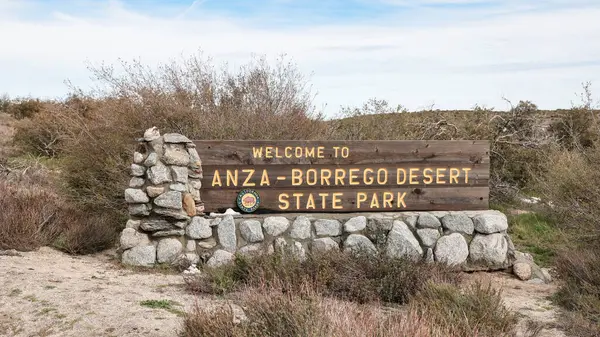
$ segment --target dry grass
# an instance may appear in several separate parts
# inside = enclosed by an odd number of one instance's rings
[[[308,284],[313,290],[325,295],[360,303],[377,302],[406,303],[410,297],[422,290],[428,281],[453,284],[458,284],[462,278],[459,272],[442,264],[432,264],[401,259],[391,259],[382,254],[374,256],[356,255],[340,252],[329,252],[325,254],[309,254],[304,262],[294,258],[290,253],[279,253],[257,256],[249,258],[237,256],[234,264],[213,268],[205,267],[202,273],[196,277],[187,279],[189,289],[194,292],[224,294],[246,287],[268,287],[286,292],[299,293]]]

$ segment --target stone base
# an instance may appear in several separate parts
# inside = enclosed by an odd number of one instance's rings
[[[511,268],[515,259],[515,249],[507,233],[508,224],[506,216],[499,211],[489,211],[352,213],[268,214],[251,214],[210,216],[200,215],[178,222],[178,229],[168,231],[161,227],[161,223],[151,219],[130,220],[121,237],[122,263],[147,266],[158,263],[179,263],[183,259],[191,263],[206,264],[213,266],[232,261],[234,254],[271,253],[286,246],[301,256],[312,251],[335,250],[382,252],[393,257],[406,257],[417,260],[436,261],[460,267],[464,270],[495,270]]]

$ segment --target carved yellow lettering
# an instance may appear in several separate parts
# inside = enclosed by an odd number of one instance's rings
[[[253,147],[253,157],[256,158],[260,158],[262,157],[262,153],[263,149],[262,147],[258,148]]]
[[[458,184],[458,179],[460,175],[460,170],[457,168],[450,168],[450,184],[454,183]]]
[[[374,171],[374,170],[370,168],[366,168],[363,172],[363,180],[366,185],[371,185],[374,181],[373,175]],[[367,173],[370,172],[371,176],[369,176],[368,178]]]
[[[398,185],[402,185],[406,183],[407,175],[406,170],[403,168],[398,168],[397,171],[397,183]],[[402,175],[402,181],[400,178]]]
[[[329,169],[322,169],[321,172],[321,185],[330,185],[330,179],[332,175],[332,171]]]
[[[364,192],[357,192],[357,208],[360,208],[361,206],[361,202],[365,202],[367,199],[367,194]]]
[[[446,168],[437,168],[436,171],[436,183],[439,184],[445,184],[446,182],[447,181],[440,179],[445,177],[445,174],[442,173],[442,171],[445,172],[446,170]]]
[[[290,204],[289,203],[288,198],[289,200],[289,195],[286,193],[281,193],[279,196],[279,203],[280,201],[279,209],[282,210],[286,210],[288,209]]]
[[[359,169],[353,168],[349,170],[350,177],[349,175],[349,184],[352,185],[359,185],[360,183],[355,179],[358,179],[358,175]],[[353,173],[354,172],[356,173]]]
[[[291,194],[295,197],[296,197],[296,209],[300,209],[300,197],[304,195],[304,193],[295,193]]]
[[[334,152],[334,157],[337,158],[338,158],[339,154],[338,155],[338,151],[340,147],[338,146],[333,146]]]
[[[410,169],[409,180],[409,184],[418,184],[418,182],[413,178],[416,178],[416,174],[415,173],[419,170],[416,168],[412,168]]]
[[[315,209],[315,201],[313,196],[311,192],[308,197],[306,208],[307,209]]]
[[[465,173],[465,184],[468,183],[468,179],[469,175],[468,172],[471,171],[471,168],[463,168],[463,170]]]
[[[220,175],[218,170],[215,170],[212,182],[212,187],[217,186],[221,187],[222,185],[221,178],[220,180]]]
[[[279,153],[279,147],[276,147],[275,150],[275,158],[283,158]]]
[[[347,158],[349,155],[349,148],[347,147],[342,147],[341,154],[343,158]]]
[[[326,204],[327,198],[329,195],[329,193],[319,193],[319,196],[321,196],[322,208],[323,209],[327,208],[326,207]]]
[[[305,152],[305,157],[309,158],[310,157],[314,157],[315,148],[313,147],[308,148],[308,146],[305,150],[306,154]]]
[[[344,181],[342,180],[346,177],[346,173],[344,169],[338,168],[336,169],[335,170],[335,185],[344,185]]]
[[[249,182],[251,178],[255,171],[254,169],[243,169],[242,172],[247,173],[249,173],[247,177],[243,184],[244,187],[249,186],[255,186],[255,183],[251,183]]]
[[[378,208],[380,207],[378,197],[376,192],[374,193],[373,193],[371,202],[370,204],[370,208]]]
[[[317,184],[317,173],[316,169],[308,169],[306,173],[306,181],[307,185],[312,186]]]
[[[303,154],[302,152],[302,148],[300,147],[296,147],[295,150],[295,157],[297,158],[301,158]]]
[[[332,196],[332,208],[335,209],[343,209],[343,206],[341,205],[341,201],[340,197],[343,196],[343,193],[333,193]],[[339,206],[338,204],[339,202]]]
[[[302,171],[303,170],[294,168],[293,170],[292,168],[292,175],[291,177],[293,186],[298,186],[302,184]]]
[[[226,173],[226,185],[229,186],[230,186],[230,180],[232,186],[237,186],[238,184],[238,170],[233,170],[233,174],[231,170],[227,170]]]
[[[324,158],[324,148],[323,146],[319,146],[317,150],[317,157],[320,158]]]
[[[377,172],[377,183],[380,185],[385,185],[387,182],[388,178],[388,174],[387,169],[383,168],[379,168]]]
[[[270,182],[266,168],[265,170],[264,168],[262,174],[261,179],[260,186],[270,186]]]
[[[290,147],[285,147],[285,157],[288,158],[292,158],[292,148]]]
[[[389,208],[391,208],[393,207],[392,203],[393,199],[393,193],[391,192],[384,192],[383,195],[383,208],[387,208],[389,204]]]
[[[400,208],[401,208],[401,205],[404,208],[406,208],[406,206],[404,198],[406,197],[407,193],[405,192],[398,192],[397,197],[397,207]]]
[[[265,148],[265,158],[273,158],[272,151],[273,148],[270,146],[269,146]]]
[[[429,168],[425,168],[423,171],[423,177],[424,175],[423,183],[426,184],[431,184],[433,181],[433,169]],[[429,172],[431,173],[428,173]]]

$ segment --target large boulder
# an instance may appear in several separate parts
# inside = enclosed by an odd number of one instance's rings
[[[359,232],[365,229],[367,224],[367,220],[365,216],[358,216],[352,218],[345,222],[344,227],[344,231],[348,233],[354,233]]]
[[[388,233],[385,251],[388,256],[395,258],[403,257],[417,260],[422,258],[423,251],[418,241],[408,227],[403,221],[395,220],[393,224],[391,231]]]
[[[302,240],[307,239],[311,237],[311,223],[309,219],[305,216],[298,216],[292,224],[290,232],[290,238]]]
[[[474,230],[474,224],[470,217],[463,213],[452,213],[444,216],[441,220],[444,229],[452,233],[459,233],[468,235],[472,235]]]
[[[359,253],[376,254],[377,252],[376,248],[372,242],[366,237],[362,235],[358,234],[350,234],[344,242],[344,251],[349,252],[355,253]]]
[[[423,246],[429,247],[433,247],[437,241],[440,237],[440,234],[438,229],[426,228],[421,228],[423,229],[418,229],[416,230],[417,234]]]
[[[136,246],[123,252],[122,259],[123,264],[135,266],[139,266],[150,267],[154,266],[156,259],[156,248],[152,245],[143,245],[139,246]]]
[[[213,254],[211,258],[207,261],[206,265],[209,267],[218,267],[233,262],[235,257],[233,254],[227,251],[223,250],[218,250],[213,253]]]
[[[146,245],[150,243],[150,241],[147,234],[141,233],[136,230],[137,229],[131,228],[126,228],[121,232],[120,241],[120,248],[124,250],[140,245]]]
[[[182,199],[182,193],[178,191],[170,191],[160,195],[154,199],[154,205],[165,208],[173,209],[178,210],[183,208]]]
[[[178,239],[172,238],[167,238],[159,241],[156,251],[157,251],[157,263],[170,263],[175,261],[182,251],[183,247],[182,243]]]
[[[247,242],[252,243],[260,242],[264,240],[264,235],[262,231],[262,227],[260,222],[256,220],[245,220],[239,225],[241,235]]]
[[[420,228],[431,228],[436,229],[440,227],[441,227],[441,223],[437,217],[432,214],[428,213],[422,213],[418,216],[417,223],[417,227]]]
[[[476,266],[486,267],[490,269],[501,269],[507,267],[507,260],[508,244],[503,234],[499,233],[486,235],[478,234],[473,238],[470,244],[469,254],[471,262]]]
[[[475,231],[482,234],[490,234],[502,232],[507,230],[508,226],[508,221],[506,215],[500,212],[491,212],[478,215],[473,218],[474,226]]]
[[[204,239],[212,237],[212,230],[210,226],[210,220],[199,216],[197,216],[192,218],[192,220],[186,228],[186,234],[189,238],[194,239]]]
[[[290,223],[288,219],[282,216],[273,216],[265,218],[262,226],[267,234],[273,236],[278,236],[282,234],[287,230],[290,225]]]
[[[320,219],[315,221],[314,225],[315,229],[316,236],[340,236],[342,233],[342,228],[341,224],[338,220],[328,219]]]
[[[339,249],[339,245],[333,239],[329,238],[317,238],[319,239],[314,239],[312,242],[311,251],[314,252],[320,253],[325,252],[331,250],[337,250]]]
[[[231,253],[235,253],[237,246],[237,240],[235,224],[233,216],[227,214],[219,223],[217,227],[217,234],[219,242],[224,250]]]
[[[444,263],[451,266],[464,264],[469,256],[469,249],[466,240],[461,234],[455,233],[441,237],[438,240],[434,251],[435,259],[438,262]]]

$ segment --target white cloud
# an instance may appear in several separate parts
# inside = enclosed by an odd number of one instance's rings
[[[246,62],[252,53],[274,56],[287,52],[306,74],[313,72],[312,82],[318,93],[316,104],[328,103],[327,114],[334,114],[340,105],[359,105],[371,97],[385,98],[393,104],[402,104],[411,109],[426,106],[434,102],[437,108],[469,108],[476,104],[506,108],[502,95],[512,100],[530,99],[543,108],[568,107],[584,81],[598,82],[600,78],[600,36],[600,7],[537,12],[517,12],[479,20],[447,19],[438,24],[409,25],[400,21],[353,24],[345,23],[281,29],[260,28],[247,22],[208,14],[168,18],[152,17],[127,10],[112,0],[101,16],[67,14],[56,11],[51,18],[40,21],[19,20],[14,16],[5,16],[0,22],[0,34],[3,46],[0,50],[0,91],[11,95],[64,96],[67,90],[62,81],[70,78],[76,85],[85,86],[89,84],[85,61],[94,63],[136,58],[151,64],[195,52],[200,48],[218,62],[227,61],[235,65]],[[443,11],[421,12],[431,20],[448,13]],[[0,9],[8,11],[7,0],[0,0]]]

